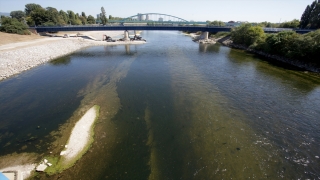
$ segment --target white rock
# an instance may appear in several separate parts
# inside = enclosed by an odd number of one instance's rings
[[[69,147],[67,146],[69,145],[65,145],[65,148]]]
[[[47,159],[44,159],[44,160],[45,165],[48,161]]]
[[[49,167],[53,165],[51,163],[47,163],[47,164]]]
[[[65,151],[61,151],[60,155],[62,156],[63,155],[67,152]]]
[[[41,164],[36,167],[36,171],[40,171],[43,172],[47,167],[47,165],[43,164]]]

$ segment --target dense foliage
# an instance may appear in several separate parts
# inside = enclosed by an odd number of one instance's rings
[[[320,65],[320,30],[315,31],[302,35],[297,33],[293,31],[285,31],[275,34],[265,34],[262,28],[258,26],[253,26],[250,24],[245,24],[241,26],[234,28],[231,33],[231,37],[234,43],[238,44],[242,44],[254,49],[263,51],[267,53],[274,54],[282,56],[289,58],[302,60],[302,61],[314,63]]]
[[[44,26],[65,25],[76,25],[93,24],[95,23],[94,18],[91,16],[89,20],[84,11],[83,13],[82,11],[81,15],[78,13],[74,13],[73,11],[69,10],[66,12],[62,10],[58,11],[56,8],[52,7],[42,8],[40,5],[36,4],[29,4],[25,5],[25,12],[27,16],[27,24],[30,26]]]
[[[25,5],[24,11],[19,10],[17,11],[12,11],[10,14],[11,18],[9,17],[1,17],[2,26],[0,30],[1,31],[9,33],[25,34],[29,34],[28,29],[27,31],[28,26],[26,25],[33,26],[45,26],[68,25],[76,25],[95,24],[96,22],[94,17],[90,15],[87,17],[84,11],[81,15],[70,10],[66,12],[62,10],[58,11],[56,8],[52,7],[43,8],[38,4],[30,3]]]
[[[320,28],[320,0],[315,0],[312,4],[307,6],[301,17],[300,24],[301,24],[301,28],[308,28],[315,29]]]
[[[265,34],[263,29],[259,26],[253,26],[250,24],[244,24],[240,26],[233,29],[232,28],[231,34],[233,41],[238,44],[243,44],[247,46],[254,45],[257,43],[259,43],[265,39]]]
[[[2,25],[0,27],[0,31],[8,33],[12,33],[24,35],[30,34],[29,30],[28,32],[28,27],[23,23],[19,21],[15,18],[6,17],[2,17],[1,20]]]
[[[56,8],[52,7],[43,8],[38,4],[31,3],[25,5],[25,10],[23,11],[12,11],[9,15],[13,18],[11,19],[16,19],[21,22],[23,21],[27,23],[27,25],[32,26],[44,26],[65,25],[76,25],[93,24],[95,23],[95,19],[94,17],[90,15],[87,17],[84,11],[80,14],[72,12],[74,11],[69,10],[66,12],[62,10],[58,11]]]
[[[224,22],[215,20],[215,21],[210,22],[212,21],[207,21],[208,25],[211,26],[225,26],[225,23]]]
[[[258,24],[252,23],[255,25],[262,26],[260,27],[275,28],[299,28],[300,26],[300,21],[297,19],[295,19],[291,21],[287,21],[282,23],[273,23],[265,21],[266,22],[256,23]]]

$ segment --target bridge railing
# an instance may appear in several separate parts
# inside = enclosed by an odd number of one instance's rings
[[[293,29],[291,28],[263,28],[265,32],[266,31],[278,32],[283,31],[293,31]]]

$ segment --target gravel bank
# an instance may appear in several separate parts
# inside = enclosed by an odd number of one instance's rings
[[[84,148],[90,143],[90,139],[93,136],[91,132],[92,131],[92,127],[98,115],[99,111],[99,106],[95,105],[86,112],[76,124],[73,129],[70,136],[68,143],[65,150],[61,152],[60,156],[61,155],[64,156],[67,160],[68,161],[72,160],[82,152],[85,153],[86,149]]]
[[[88,40],[81,38],[56,38],[56,40],[45,41],[45,42],[28,45],[22,47],[2,50],[0,45],[0,81],[14,75],[54,59],[71,53],[87,47],[94,46],[112,45],[129,44],[140,44],[145,43],[140,41],[118,42],[112,42],[98,41]]]

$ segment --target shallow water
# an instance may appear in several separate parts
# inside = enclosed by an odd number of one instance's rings
[[[306,178],[317,179],[320,175],[319,143],[320,131],[320,77],[291,67],[268,62],[251,54],[218,45],[200,45],[191,41],[189,37],[177,32],[158,32],[146,31],[141,34],[149,42],[143,45],[92,47],[41,66],[0,83],[0,156],[15,152],[34,152],[48,154],[55,137],[49,134],[80,116],[83,111],[95,104],[100,105],[100,117],[95,129],[95,141],[88,153],[71,168],[59,175],[47,177],[39,175],[40,179],[106,179],[247,179],[251,178],[266,179],[293,179]]]

